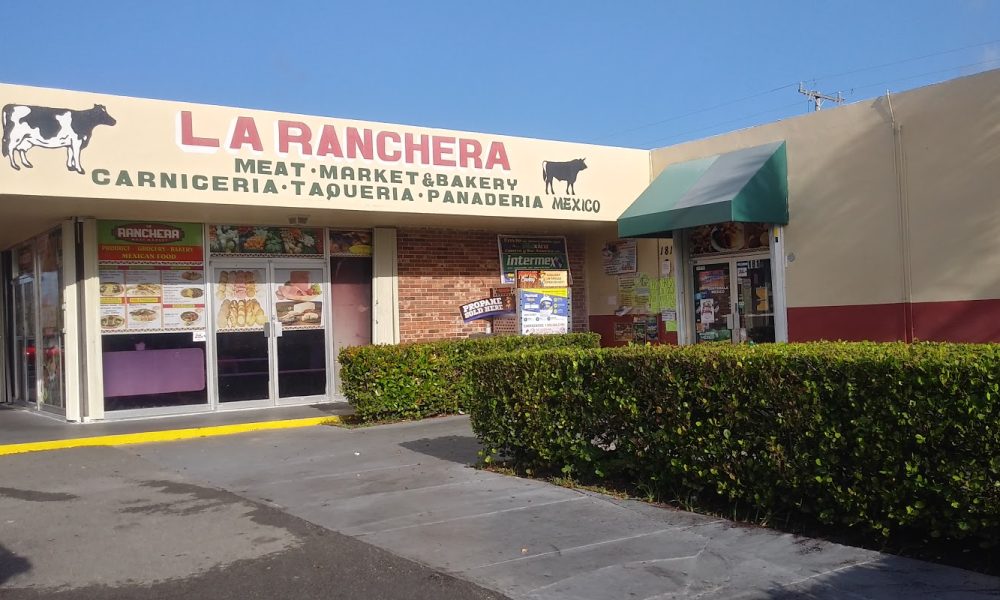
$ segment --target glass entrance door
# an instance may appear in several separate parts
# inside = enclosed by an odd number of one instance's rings
[[[37,344],[35,315],[36,311],[35,292],[35,283],[33,274],[22,274],[15,282],[13,320],[14,343],[15,395],[18,400],[31,403],[36,402],[38,398],[37,375]]]
[[[775,320],[771,270],[771,262],[769,258],[758,258],[746,260],[735,259],[735,275],[737,294],[738,331],[739,341],[758,343],[772,342],[776,341],[775,332]]]
[[[695,338],[697,342],[761,343],[775,341],[775,328],[770,260],[766,255],[748,257],[695,260],[693,269],[694,321]]]
[[[327,393],[326,327],[324,299],[326,284],[326,271],[321,265],[259,260],[212,264],[212,273],[217,397],[220,406],[269,405],[322,399]]]
[[[714,261],[694,265],[694,313],[696,340],[700,342],[732,341],[734,327],[731,274],[732,269],[731,261]]]

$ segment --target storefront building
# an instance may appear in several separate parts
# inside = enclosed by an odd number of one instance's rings
[[[0,245],[3,250],[3,399],[76,422],[340,400],[336,353],[347,345],[422,341],[516,332],[512,317],[466,321],[458,307],[517,287],[521,269],[567,270],[566,291],[547,300],[573,331],[599,331],[604,343],[756,343],[828,339],[1000,341],[1000,109],[1000,72],[992,72],[655,151],[633,150],[0,84],[4,121]]]

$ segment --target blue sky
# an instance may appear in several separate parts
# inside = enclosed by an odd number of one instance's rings
[[[578,1],[278,2],[187,0],[148,2],[90,0],[86,2],[24,2],[5,7],[5,54],[0,79],[4,82],[533,137],[644,148],[663,146],[805,113],[808,101],[795,91],[799,81],[827,93],[843,92],[850,102],[1000,67],[1000,0],[841,0],[836,2],[756,0],[605,2]]]

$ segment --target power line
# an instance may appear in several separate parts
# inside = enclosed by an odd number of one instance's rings
[[[999,39],[982,43],[938,52],[881,64],[848,71],[815,78],[808,80],[812,82],[859,73],[916,61],[943,55],[1000,43]]]
[[[939,70],[922,73],[905,77],[879,81],[854,87],[851,91],[877,86],[882,86],[888,83],[893,83],[915,79],[922,77],[939,74],[952,71],[979,66],[990,63],[1000,63],[1000,57],[957,66]]]
[[[652,145],[702,131],[714,129],[720,126],[749,119],[800,105],[800,101],[790,104],[765,110],[740,117],[719,122],[706,126],[679,132],[666,137],[662,137],[644,142],[638,145],[643,146]],[[890,83],[909,80],[956,70],[978,66],[990,63],[1000,63],[1000,57],[986,60],[918,74],[910,76],[866,84],[852,89],[852,91],[869,87],[880,86]],[[810,106],[813,101],[809,101]]]
[[[658,125],[721,108],[766,95],[792,87],[796,84],[789,84],[769,90],[756,93],[715,105],[686,113],[665,119],[644,124],[628,129],[615,132],[596,138],[597,141],[630,133]]]
[[[797,102],[773,108],[728,120],[719,122],[706,126],[679,132],[666,137],[662,137],[642,143],[641,146],[645,146],[662,142],[666,140],[671,140],[686,135],[716,128],[720,126],[753,118],[754,117],[783,110],[797,106],[801,106],[801,100]]]
[[[831,101],[839,105],[843,103],[845,99],[840,91],[834,96],[820,92],[817,90],[807,90],[800,81],[798,92],[808,97],[813,104],[815,113],[821,110],[824,101]]]
[[[764,96],[796,86],[795,82],[773,88],[679,115],[651,122],[626,129],[617,131],[597,137],[594,141],[600,141],[638,131],[666,123],[708,112]],[[949,49],[872,66],[864,67],[835,74],[826,75],[808,80],[812,82],[869,71],[905,63],[912,62],[943,55],[1000,43],[1000,38],[982,43]]]

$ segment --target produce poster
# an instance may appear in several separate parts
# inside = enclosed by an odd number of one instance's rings
[[[322,311],[323,303],[323,269],[284,268],[275,270],[275,277],[273,299],[275,303],[275,316],[285,329],[314,329],[323,327]]]
[[[215,225],[210,225],[208,231],[210,253],[231,256],[273,256],[278,255],[304,257],[322,257],[324,253],[323,241],[324,237],[323,229],[318,228]]]
[[[610,275],[616,275],[628,273],[635,273],[637,269],[637,240],[617,240],[615,241],[606,243],[602,250],[602,260],[605,274]]]
[[[204,270],[200,267],[104,265],[99,272],[101,302],[100,309],[102,333],[166,332],[205,329],[205,289]]]
[[[221,331],[262,330],[268,318],[264,308],[267,302],[266,295],[266,278],[264,269],[215,270],[214,292],[216,303],[217,318],[215,328]]]
[[[516,270],[564,270],[569,271],[569,266],[566,239],[562,237],[518,237],[500,235],[498,239],[501,267],[501,283],[507,285],[516,284]]]
[[[518,309],[520,333],[525,335],[570,333],[571,327],[571,294],[568,288],[549,288],[545,289],[518,289]]]
[[[372,232],[369,230],[330,230],[329,234],[330,252],[330,256],[339,257],[368,257],[372,256]]]
[[[134,221],[98,221],[98,261],[104,263],[203,263],[203,229],[201,224],[181,223],[161,223]]]

